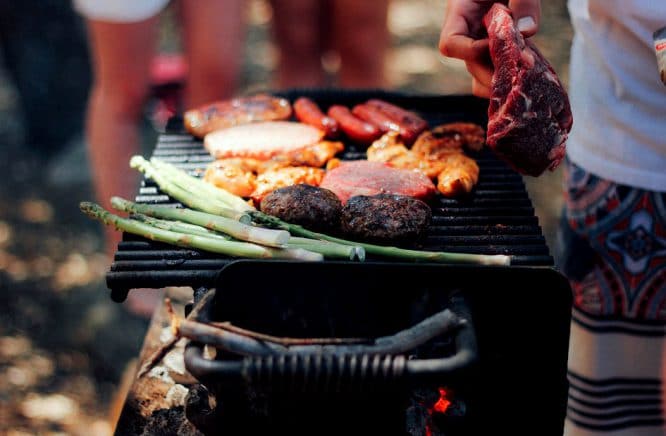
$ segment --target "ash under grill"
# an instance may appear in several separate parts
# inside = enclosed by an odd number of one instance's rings
[[[426,236],[417,248],[427,250],[487,254],[503,254],[511,256],[513,266],[552,266],[553,262],[521,176],[495,157],[490,151],[486,150],[475,157],[480,167],[480,179],[472,195],[463,199],[449,199],[438,196],[431,204],[434,218]],[[131,288],[159,288],[167,286],[213,287],[218,271],[236,259],[196,250],[183,249],[147,240],[133,235],[125,234],[106,279],[114,300],[122,301]],[[309,95],[324,107],[334,103],[350,105],[372,98],[381,98],[417,112],[433,126],[446,122],[467,121],[485,125],[487,101],[467,96],[409,96],[388,93],[346,92],[323,92],[311,93],[294,91],[284,96],[292,100],[299,95]],[[182,123],[175,118],[168,127],[167,132],[159,136],[153,155],[193,174],[201,174],[212,158],[203,148],[202,142],[182,132]],[[162,193],[150,179],[145,179],[136,198],[139,203],[179,205],[168,196]],[[366,157],[364,152],[347,145],[342,159],[360,159]],[[373,258],[368,260],[392,263],[390,259]]]

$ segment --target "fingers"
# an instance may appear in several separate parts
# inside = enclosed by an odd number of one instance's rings
[[[517,26],[520,31],[524,36],[529,37],[537,33],[540,20],[540,0],[509,0],[509,9],[511,10]]]
[[[472,93],[482,97],[489,97],[492,78],[492,68],[484,64],[473,62],[466,62],[467,71],[473,76]]]
[[[466,60],[473,60],[478,58],[483,55],[483,51],[487,49],[487,45],[477,43],[478,37],[477,33],[482,16],[482,12],[473,8],[470,11],[470,4],[465,1],[458,1],[452,0],[447,3],[447,9],[445,15],[445,19],[440,36],[439,45],[440,52],[445,56]]]
[[[478,61],[486,57],[488,53],[488,39],[474,39],[463,34],[444,35],[443,31],[440,37],[439,50],[445,56],[451,57],[467,61]]]
[[[473,79],[472,86],[472,94],[479,97],[486,98],[490,98],[491,92],[490,87],[484,85],[475,79]]]

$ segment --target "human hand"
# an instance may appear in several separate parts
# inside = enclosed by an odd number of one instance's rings
[[[467,69],[473,77],[472,91],[475,95],[486,98],[490,96],[490,89],[493,67],[489,55],[488,40],[485,28],[482,22],[484,16],[494,3],[499,0],[447,0],[444,24],[440,35],[439,50],[445,56],[461,59],[465,62]],[[532,36],[537,32],[540,18],[540,0],[510,0],[500,2],[507,3],[522,34],[526,37]]]

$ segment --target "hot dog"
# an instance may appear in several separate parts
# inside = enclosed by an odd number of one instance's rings
[[[352,107],[352,114],[366,122],[375,126],[383,133],[387,133],[389,131],[395,131],[400,133],[401,129],[399,125],[390,118],[378,110],[366,104],[360,104]]]
[[[394,122],[400,126],[400,131],[402,139],[409,144],[413,143],[419,135],[428,127],[428,123],[416,114],[412,112],[395,105],[379,99],[371,99],[366,102],[366,105],[377,110]]]
[[[328,116],[329,116],[337,121],[341,129],[349,138],[358,143],[363,144],[369,144],[380,137],[382,133],[377,127],[372,124],[368,123],[353,115],[347,107],[339,105],[332,105],[328,111]]]
[[[339,131],[339,126],[336,120],[322,112],[317,104],[312,100],[306,97],[300,97],[293,104],[294,111],[297,119],[302,122],[318,128],[326,132],[326,137],[333,138],[337,136]]]

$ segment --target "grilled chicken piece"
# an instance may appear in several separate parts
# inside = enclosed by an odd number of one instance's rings
[[[253,159],[232,158],[218,160],[208,165],[204,174],[204,180],[218,187],[226,190],[234,194],[243,197],[249,197],[255,189],[256,177],[253,171],[262,163]]]
[[[410,150],[401,142],[399,134],[395,132],[388,132],[370,146],[367,150],[367,160],[386,163],[396,168],[417,170],[423,173],[433,180],[443,170],[443,166],[439,161],[427,159],[420,156]]]
[[[277,156],[271,159],[271,163],[278,164],[283,164],[283,166],[299,166],[322,167],[338,153],[344,150],[344,143],[337,141],[321,141],[303,149]]]
[[[461,153],[453,153],[447,155],[440,160],[444,165],[444,169],[438,176],[437,190],[447,197],[453,197],[469,193],[478,181],[479,173],[479,167],[475,161]]]
[[[431,130],[423,132],[417,139],[411,150],[420,156],[430,159],[436,160],[451,153],[460,153],[465,148],[472,151],[480,151],[483,146],[485,138],[485,131],[479,126],[472,123],[466,123],[459,122],[444,124],[436,127]]]
[[[323,169],[303,166],[291,167],[268,170],[257,176],[255,189],[250,196],[256,205],[260,205],[263,198],[274,190],[284,187],[303,183],[314,186],[319,186],[324,176],[325,172]]]
[[[382,162],[386,163],[393,167],[420,171],[432,179],[438,178],[437,190],[447,197],[452,197],[469,193],[478,181],[479,169],[475,161],[462,153],[462,146],[455,148],[432,148],[433,154],[424,156],[408,149],[401,142],[398,134],[394,132],[388,132],[370,146],[367,151],[367,157],[369,161]],[[425,140],[420,143],[425,147]]]

